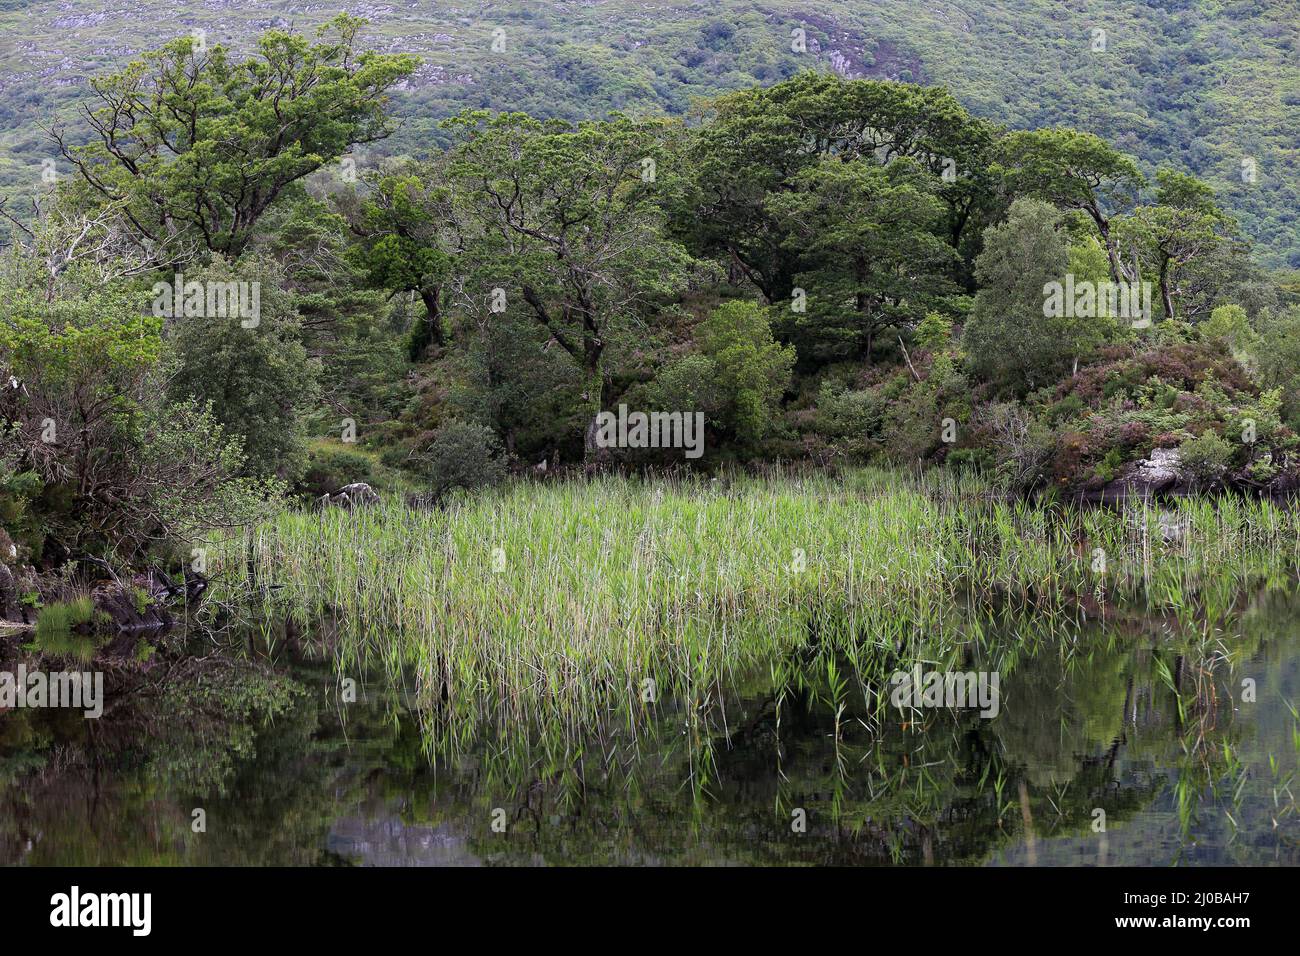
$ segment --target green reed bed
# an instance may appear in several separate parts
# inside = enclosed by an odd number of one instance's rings
[[[417,698],[446,723],[453,746],[484,718],[503,728],[540,722],[563,727],[563,741],[606,713],[634,728],[640,712],[671,696],[702,708],[725,676],[799,652],[842,657],[864,681],[882,680],[906,648],[923,643],[930,658],[981,643],[981,620],[991,615],[1032,623],[1035,633],[1065,631],[1077,623],[1086,595],[1094,608],[1136,601],[1202,627],[1216,628],[1245,585],[1267,576],[1293,581],[1300,556],[1300,522],[1292,512],[1263,501],[1187,499],[1167,508],[1080,509],[1001,500],[977,479],[868,470],[837,476],[644,481],[611,477],[557,484],[518,484],[460,501],[445,511],[416,511],[393,501],[368,509],[289,512],[245,537],[216,545],[217,600],[270,621],[286,615],[310,631],[329,621],[341,672],[381,668],[391,679],[413,679]]]

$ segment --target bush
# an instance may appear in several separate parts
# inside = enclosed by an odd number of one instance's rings
[[[931,389],[916,385],[887,408],[885,419],[885,448],[890,459],[899,464],[911,464],[926,458],[939,444],[942,424],[937,398]]]
[[[450,491],[459,488],[468,490],[498,482],[504,477],[506,468],[499,440],[492,430],[482,425],[460,421],[450,421],[438,429],[432,442],[421,458],[426,462],[431,494],[435,501],[439,501]]]
[[[333,445],[322,444],[311,447],[308,454],[306,470],[298,485],[298,490],[315,498],[334,492],[344,485],[355,482],[373,483],[373,464],[370,458],[353,450],[339,448]]]
[[[817,397],[815,427],[818,433],[834,440],[839,449],[855,459],[864,460],[874,445],[873,436],[879,433],[886,404],[874,389],[852,390],[835,381],[827,381],[822,384]]]
[[[950,319],[939,313],[931,311],[926,314],[916,328],[915,339],[922,348],[934,352],[944,349],[951,343],[953,324]]]
[[[1231,446],[1212,430],[1207,430],[1199,436],[1184,441],[1179,448],[1181,465],[1191,478],[1200,484],[1213,484],[1222,479],[1231,461],[1234,451]]]
[[[210,403],[215,417],[229,435],[241,437],[245,459],[244,474],[296,479],[305,464],[306,431],[304,417],[314,406],[318,393],[319,361],[311,358],[302,342],[301,322],[291,294],[280,287],[286,282],[282,272],[276,265],[251,258],[229,265],[219,258],[209,268],[186,270],[185,282],[246,282],[260,290],[255,327],[246,327],[246,319],[236,316],[171,319],[168,343],[178,364],[169,382],[169,394],[175,402],[195,398],[202,404]]]
[[[741,442],[752,443],[762,439],[772,427],[777,417],[781,398],[790,381],[795,356],[793,347],[779,345],[774,341],[766,312],[757,304],[736,300],[720,305],[701,323],[697,332],[702,351],[717,367],[717,382],[726,399],[725,422]]]
[[[1213,310],[1210,319],[1205,322],[1201,329],[1203,338],[1210,341],[1222,341],[1234,355],[1251,350],[1258,344],[1258,339],[1251,327],[1245,310],[1236,305],[1222,305]]]
[[[0,545],[8,544],[33,556],[38,556],[43,542],[44,532],[33,506],[45,487],[39,475],[31,471],[18,472],[0,455]],[[0,563],[8,563],[9,554],[0,553]]]
[[[988,434],[998,466],[998,472],[1011,488],[1022,491],[1031,489],[1044,480],[1053,449],[1053,433],[1019,404],[1007,402],[991,404],[980,409],[977,425]]]
[[[214,529],[227,528],[262,515],[280,491],[279,484],[241,478],[246,460],[239,440],[222,428],[209,407],[192,402],[167,403],[159,367],[161,322],[147,313],[143,296],[120,289],[75,292],[53,300],[0,282],[0,295],[7,307],[0,315],[0,369],[22,385],[0,391],[0,420],[5,432],[0,453],[0,515],[34,559],[50,564],[80,552],[129,559],[169,545],[184,546]]]
[[[707,420],[716,423],[724,407],[725,398],[718,384],[718,369],[715,363],[705,355],[694,353],[680,358],[659,372],[647,388],[647,399],[653,409],[662,411],[703,412]]]

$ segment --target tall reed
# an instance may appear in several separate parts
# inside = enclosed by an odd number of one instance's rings
[[[1300,556],[1300,522],[1293,512],[1263,501],[1187,499],[1161,509],[1139,502],[1119,510],[1087,510],[1003,500],[978,479],[945,473],[913,475],[864,469],[838,477],[816,474],[769,478],[639,480],[613,477],[546,485],[522,483],[462,499],[446,510],[420,511],[391,500],[369,509],[289,512],[246,536],[214,544],[218,604],[245,607],[261,621],[289,618],[309,632],[336,635],[331,648],[341,673],[380,671],[387,679],[408,682],[439,747],[455,751],[488,727],[516,735],[541,724],[560,755],[608,717],[630,730],[669,698],[685,709],[709,707],[720,680],[798,653],[845,659],[862,694],[878,692],[889,669],[919,653],[955,659],[983,646],[980,621],[992,616],[1022,624],[1026,634],[1063,633],[1085,616],[1132,602],[1211,633],[1253,578],[1293,581]]]

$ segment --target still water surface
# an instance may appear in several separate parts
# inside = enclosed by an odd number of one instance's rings
[[[997,716],[983,720],[975,710],[871,708],[849,674],[837,694],[822,672],[800,674],[798,661],[736,675],[715,693],[708,721],[691,720],[685,702],[664,700],[636,727],[614,718],[581,747],[532,751],[527,732],[504,729],[446,755],[400,688],[373,679],[360,681],[355,702],[344,702],[338,674],[308,651],[206,650],[207,660],[123,680],[100,721],[65,711],[10,711],[0,715],[0,864],[499,865],[594,864],[1089,865],[1300,864],[1297,762],[1300,738],[1300,602],[1283,588],[1248,598],[1226,628],[1190,642],[1155,617],[1081,626],[1069,636],[1003,659]],[[195,809],[203,809],[205,832],[195,832]]]

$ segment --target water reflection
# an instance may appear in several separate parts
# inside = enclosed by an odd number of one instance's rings
[[[889,706],[883,677],[905,657],[870,672],[814,647],[793,659],[758,663],[719,686],[662,700],[633,721],[618,711],[594,722],[582,742],[524,727],[500,727],[445,748],[445,727],[405,689],[370,681],[353,704],[340,700],[339,676],[304,643],[271,665],[257,653],[179,664],[167,680],[130,678],[98,723],[64,711],[13,710],[0,717],[0,862],[11,864],[537,865],[550,864],[1300,864],[1296,779],[1300,739],[1300,603],[1274,592],[1247,601],[1222,629],[1183,629],[1162,617],[1128,615],[1074,628],[1054,638],[980,628],[981,638],[954,646],[948,659],[923,646],[920,656],[939,665],[1000,672],[1000,710],[994,719],[947,708],[901,711]],[[207,832],[193,832],[193,809],[205,810]]]

